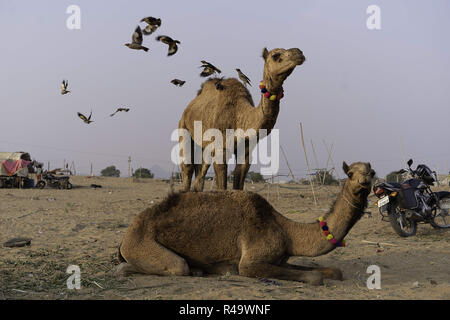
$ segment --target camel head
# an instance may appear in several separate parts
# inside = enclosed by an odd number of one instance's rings
[[[302,51],[297,48],[285,49],[277,48],[269,51],[264,47],[262,56],[265,60],[264,73],[264,81],[269,81],[268,85],[273,89],[273,88],[277,89],[281,87],[285,79],[291,74],[295,67],[302,64],[306,59]]]
[[[344,160],[343,165],[343,170],[348,177],[347,183],[350,189],[353,194],[369,194],[373,178],[375,175],[375,171],[371,167],[371,163],[356,162],[352,163],[349,167]]]

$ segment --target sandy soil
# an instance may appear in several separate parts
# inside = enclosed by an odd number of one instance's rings
[[[316,287],[297,282],[277,280],[269,282],[239,276],[165,277],[146,275],[135,275],[128,277],[115,277],[112,272],[117,263],[117,247],[133,217],[147,207],[162,200],[169,189],[168,183],[156,180],[133,181],[126,178],[72,177],[71,181],[77,187],[72,190],[58,190],[50,189],[38,190],[0,189],[0,243],[15,237],[32,237],[31,246],[16,248],[0,247],[0,299],[450,299],[450,231],[435,230],[430,225],[419,225],[417,236],[404,239],[396,235],[388,222],[383,222],[372,202],[369,206],[371,216],[365,215],[350,232],[346,239],[347,247],[337,249],[330,254],[312,259],[299,257],[291,258],[290,262],[306,265],[319,265],[339,267],[344,272],[345,281],[325,280],[325,286]],[[271,186],[269,190],[261,184],[247,184],[246,190],[257,191],[269,200],[277,210],[294,220],[310,222],[327,211],[339,191],[338,187],[322,187],[318,192],[319,207],[315,207],[309,190],[306,186],[295,185]],[[65,271],[69,265],[77,265],[81,268],[82,289],[69,291],[65,283],[69,275]],[[381,290],[368,290],[365,281],[371,275],[365,272],[370,265],[378,265],[381,269]],[[379,247],[361,242],[361,240],[390,243],[396,245]],[[94,190],[89,187],[90,183],[101,184],[103,188]],[[211,182],[207,182],[205,190],[211,190]]]

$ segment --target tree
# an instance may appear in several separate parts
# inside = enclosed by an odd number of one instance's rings
[[[396,171],[391,171],[386,177],[386,181],[389,182],[401,182],[402,180],[402,174],[400,174]]]
[[[117,168],[113,165],[106,168],[101,171],[101,176],[110,177],[120,177],[120,170],[116,169]]]
[[[154,178],[154,174],[148,169],[144,168],[140,168],[136,170],[135,170],[133,174],[133,177],[140,178]]]
[[[255,183],[260,182],[264,182],[264,178],[260,173],[251,171],[247,174],[248,179]]]

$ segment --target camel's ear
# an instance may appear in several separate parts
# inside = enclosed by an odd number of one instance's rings
[[[344,160],[343,165],[343,167],[342,168],[345,174],[348,175],[349,167]]]
[[[262,57],[264,58],[265,61],[267,57],[269,53],[269,52],[266,47],[263,49]]]

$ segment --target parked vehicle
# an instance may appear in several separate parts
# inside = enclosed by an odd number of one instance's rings
[[[29,173],[33,171],[33,165],[35,162],[31,160],[29,153],[25,152],[0,152],[0,188],[33,188],[34,181],[28,177]]]
[[[41,189],[45,188],[46,185],[53,188],[64,189],[72,189],[72,185],[69,180],[70,177],[66,175],[57,175],[56,172],[58,170],[53,170],[51,171],[44,171],[42,174],[42,180],[38,181],[35,187]]]
[[[381,215],[385,218],[389,218],[391,225],[398,235],[405,237],[412,236],[416,234],[418,223],[429,223],[435,228],[450,228],[450,192],[446,191],[432,192],[431,187],[435,182],[439,184],[436,173],[432,171],[429,167],[423,164],[418,165],[414,171],[412,168],[413,160],[411,159],[407,162],[408,170],[403,169],[396,173],[401,174],[408,172],[412,178],[407,180],[402,183],[388,182],[384,182],[374,185],[373,192],[380,199],[376,202]]]

